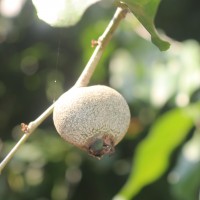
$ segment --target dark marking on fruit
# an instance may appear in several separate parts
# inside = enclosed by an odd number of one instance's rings
[[[113,154],[115,150],[114,145],[113,139],[108,136],[103,136],[102,138],[98,138],[96,139],[92,142],[90,144],[88,148],[88,151],[89,155],[93,156],[99,159],[104,155],[108,155]]]

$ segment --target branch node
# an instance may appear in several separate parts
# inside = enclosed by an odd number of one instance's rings
[[[21,128],[22,132],[26,133],[25,134],[29,132],[29,128],[27,124],[23,123],[21,123]]]
[[[97,40],[92,39],[91,42],[91,47],[93,48],[97,46],[98,44],[99,46],[99,41]]]

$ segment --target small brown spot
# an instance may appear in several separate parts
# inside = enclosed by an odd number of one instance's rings
[[[96,47],[99,43],[98,40],[93,40],[95,39],[91,40],[91,46],[92,48]]]
[[[26,133],[30,130],[28,130],[28,125],[24,123],[21,123],[21,130],[25,133]]]

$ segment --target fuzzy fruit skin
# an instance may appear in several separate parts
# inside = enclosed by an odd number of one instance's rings
[[[127,103],[123,97],[115,90],[109,87],[101,85],[96,85],[96,86],[73,88],[64,94],[56,101],[53,113],[53,120],[57,131],[63,139],[76,146],[87,151],[90,154],[94,156],[99,158],[105,154],[110,154],[114,152],[114,146],[120,142],[124,136],[129,126],[130,120],[130,111]]]

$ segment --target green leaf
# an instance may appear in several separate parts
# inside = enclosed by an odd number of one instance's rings
[[[154,19],[157,11],[158,5],[159,7],[160,0],[122,0],[124,1],[115,0],[116,4],[120,6],[122,1],[124,3],[125,3],[136,17],[140,22],[146,29],[151,35],[151,39],[154,44],[162,51],[163,51],[167,50],[170,46],[170,44],[160,38],[155,28],[154,23]]]
[[[200,184],[200,175],[199,171],[200,167],[200,131],[198,128],[194,133],[191,139],[185,143],[180,154],[179,155],[178,159],[174,168],[169,174],[169,178],[170,188],[172,193],[175,198],[175,199],[186,200],[196,199],[197,195],[196,191]],[[179,178],[174,178],[177,177]]]
[[[32,0],[33,3],[37,11],[37,14],[39,18],[47,23],[52,26],[57,27],[65,27],[74,25],[80,20],[86,9],[92,5],[92,4],[96,3],[101,0],[75,0],[77,1],[71,0]]]
[[[137,147],[133,163],[134,163],[132,169],[129,179],[120,192],[113,200],[127,200],[131,199],[145,186],[151,183],[160,177],[164,173],[168,166],[170,156],[173,151],[184,139],[188,132],[191,128],[193,126],[193,122],[195,118],[199,117],[200,104],[196,104],[185,108],[177,108],[173,110],[168,112],[159,118],[155,123],[151,129],[148,135]]]

